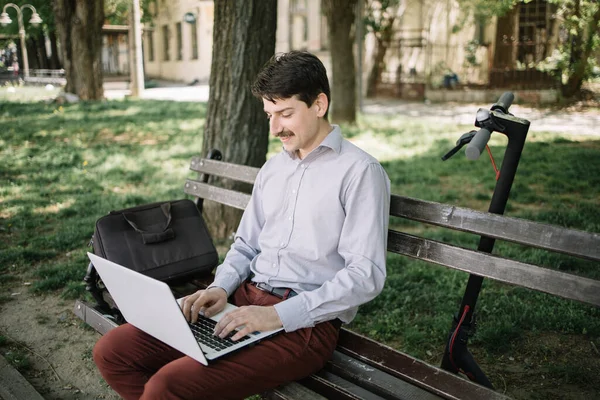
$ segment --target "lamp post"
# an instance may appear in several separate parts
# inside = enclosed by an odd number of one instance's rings
[[[33,6],[29,4],[22,5],[21,7],[13,3],[8,3],[4,6],[3,11],[0,15],[0,25],[5,26],[12,22],[6,11],[7,7],[12,7],[17,10],[17,17],[18,21],[19,31],[24,68],[24,74],[25,78],[29,78],[29,69],[27,52],[25,42],[25,31],[23,21],[22,12],[24,8],[30,8],[32,11],[32,15],[29,23],[35,26],[42,22],[42,20],[37,12]]]

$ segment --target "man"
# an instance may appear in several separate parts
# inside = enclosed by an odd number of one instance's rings
[[[100,340],[94,350],[94,359],[106,381],[125,399],[199,398],[206,399],[240,399],[307,376],[321,369],[334,352],[341,323],[349,323],[356,314],[358,306],[372,299],[382,290],[386,274],[385,263],[390,194],[389,179],[381,166],[374,158],[342,138],[340,128],[328,122],[330,91],[325,68],[318,58],[308,52],[292,52],[274,56],[261,70],[252,88],[253,93],[262,100],[272,134],[282,141],[283,151],[266,162],[257,176],[251,199],[244,213],[231,248],[209,287],[187,297],[181,305],[187,319],[195,322],[199,313],[211,316],[222,310],[230,296],[239,308],[225,315],[216,326],[215,334],[223,337],[240,328],[231,339],[236,340],[250,332],[270,330],[283,327],[285,332],[219,360],[206,367],[128,324],[111,331]]]

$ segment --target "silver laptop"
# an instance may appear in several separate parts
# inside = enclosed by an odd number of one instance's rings
[[[179,304],[182,299],[176,300],[167,284],[139,273],[93,254],[87,253],[105,285],[127,322],[205,365],[212,360],[240,349],[279,332],[282,328],[273,331],[259,332],[252,333],[234,342],[228,338],[223,339],[213,335],[213,330],[216,323],[222,316],[237,307],[228,303],[223,311],[208,319],[200,315],[197,324],[190,324],[185,318]]]

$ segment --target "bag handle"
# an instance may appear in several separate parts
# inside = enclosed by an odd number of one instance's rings
[[[123,217],[135,231],[141,234],[144,244],[148,244],[157,243],[171,239],[175,237],[174,231],[169,227],[172,219],[171,212],[171,203],[162,203],[160,208],[166,218],[166,222],[163,228],[157,231],[147,231],[143,230],[134,222],[135,218],[135,214],[130,212],[123,212]]]

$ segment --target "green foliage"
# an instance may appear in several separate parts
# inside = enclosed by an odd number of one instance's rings
[[[481,64],[477,61],[476,54],[477,50],[481,44],[478,40],[475,39],[470,41],[465,45],[465,64],[469,66],[478,66]]]
[[[521,2],[521,0],[458,0],[462,12],[465,17],[472,16],[475,21],[479,21],[483,23],[489,22],[492,17],[499,17],[504,15],[513,8],[515,4]],[[524,0],[525,4],[533,0]]]
[[[534,67],[559,76],[565,85],[571,81],[579,82],[589,79],[592,75],[597,62],[593,55],[595,50],[600,47],[600,3],[596,0],[547,0],[556,6],[555,23],[561,24],[557,47],[551,55]],[[458,0],[461,10],[460,22],[453,28],[454,32],[460,30],[469,19],[483,25],[488,23],[492,17],[499,17],[504,15],[518,3],[527,3],[532,0]],[[466,46],[467,56],[466,64],[470,64],[474,61],[470,56],[470,44]],[[564,93],[570,95],[573,93]]]
[[[564,0],[549,0],[550,3],[556,4],[558,8],[557,15],[562,27],[563,37],[557,50],[546,61],[542,68],[553,66],[562,76],[564,82],[581,73],[580,79],[585,80],[589,78],[595,65],[594,51],[600,47],[600,4],[595,0],[581,0],[576,2]]]
[[[392,25],[399,7],[402,2],[401,0],[370,0],[366,2],[365,9],[364,23],[366,28],[364,33],[371,32],[380,35],[384,30],[392,28]]]
[[[104,0],[105,17],[108,22],[113,25],[129,25],[129,17],[132,0]],[[148,22],[151,20],[152,16],[150,11],[151,7],[155,7],[157,3],[157,0],[140,0],[141,16],[141,22]]]

